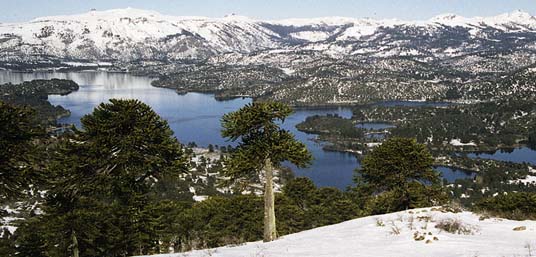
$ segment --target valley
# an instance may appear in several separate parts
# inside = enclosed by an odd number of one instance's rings
[[[328,241],[346,242],[342,238],[357,230],[377,239],[359,242],[360,255],[400,255],[413,245],[420,255],[468,254],[454,244],[472,245],[471,256],[532,253],[533,241],[519,242],[535,229],[533,222],[536,206],[536,17],[520,10],[493,16],[468,18],[452,14],[439,15],[427,20],[410,20],[334,17],[268,20],[256,19],[233,14],[220,18],[193,16],[174,16],[132,8],[34,18],[26,22],[0,23],[0,139],[0,174],[5,181],[0,182],[0,256],[61,256],[66,252],[74,256],[120,256],[183,252],[185,256],[221,256],[278,255],[308,256],[319,253],[306,250],[326,232],[335,233]],[[337,256],[359,250],[341,245],[344,251],[327,247],[322,253]],[[264,239],[268,242],[282,235],[283,239],[268,243],[244,243]],[[395,244],[392,252],[381,249],[386,242]],[[497,237],[496,232],[509,235],[508,241]],[[482,246],[505,241],[505,245]]]

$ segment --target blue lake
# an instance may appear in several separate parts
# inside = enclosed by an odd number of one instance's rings
[[[80,126],[80,118],[89,113],[99,104],[111,98],[138,99],[148,104],[160,115],[168,121],[176,136],[182,143],[195,142],[202,147],[210,144],[222,146],[232,144],[220,136],[220,119],[223,114],[237,110],[252,100],[247,98],[224,101],[218,101],[210,94],[189,93],[184,95],[177,94],[174,90],[153,87],[149,84],[153,79],[146,77],[142,77],[121,73],[90,72],[52,73],[48,72],[18,73],[6,71],[0,71],[0,84],[10,82],[15,84],[35,79],[49,79],[54,78],[71,79],[80,85],[80,90],[65,96],[49,96],[49,101],[55,105],[60,105],[71,111],[72,115],[59,121],[63,123],[70,123]],[[305,120],[307,116],[318,115],[337,114],[342,117],[348,118],[352,116],[351,108],[335,107],[318,109],[312,108],[299,108],[288,118],[282,126],[292,132],[298,140],[305,143],[314,156],[313,164],[309,168],[299,169],[289,164],[285,164],[292,168],[297,176],[305,176],[310,178],[319,186],[330,186],[343,189],[352,184],[353,171],[359,167],[359,162],[353,154],[337,152],[324,151],[321,144],[312,140],[316,137],[296,130],[295,125]],[[520,148],[510,152],[497,152],[493,154],[471,154],[470,157],[489,158],[536,164],[536,152],[527,148]],[[449,103],[432,103],[395,101],[378,103],[389,106],[426,106],[449,105]],[[465,173],[446,168],[438,168],[447,180],[468,177]],[[360,126],[368,129],[381,130],[393,126],[386,123],[364,123]]]
[[[223,114],[237,110],[246,104],[252,102],[249,98],[224,101],[218,101],[210,94],[189,93],[184,95],[177,94],[174,90],[153,87],[149,84],[153,79],[121,73],[87,72],[53,73],[49,72],[17,73],[5,71],[0,71],[0,84],[10,82],[16,84],[35,79],[47,79],[56,78],[73,80],[80,85],[80,90],[65,96],[49,96],[49,101],[55,105],[60,105],[72,112],[71,116],[61,119],[61,123],[72,123],[80,128],[80,118],[89,113],[99,104],[113,98],[138,99],[148,104],[160,115],[168,121],[176,136],[182,143],[195,142],[202,147],[211,144],[223,146],[233,144],[220,136],[220,119]],[[353,171],[360,164],[353,154],[334,152],[329,152],[322,150],[322,145],[312,140],[315,136],[298,131],[294,126],[305,120],[307,116],[316,115],[337,114],[343,117],[350,118],[352,113],[350,108],[323,108],[321,109],[299,109],[284,122],[283,127],[291,131],[297,139],[305,143],[313,155],[315,160],[309,168],[299,169],[290,165],[297,176],[305,176],[310,178],[319,186],[329,186],[343,188],[352,184]]]
[[[439,166],[434,169],[441,173],[442,177],[450,183],[452,183],[459,179],[472,179],[475,177],[475,173],[465,171],[448,167],[443,166]]]
[[[531,149],[527,147],[522,147],[509,150],[499,150],[495,152],[491,153],[471,153],[466,156],[471,158],[494,159],[492,160],[509,161],[519,163],[529,163],[536,166],[536,150]]]

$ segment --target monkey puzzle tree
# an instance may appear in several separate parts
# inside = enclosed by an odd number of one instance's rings
[[[81,118],[82,128],[57,145],[55,158],[49,166],[58,174],[47,194],[47,201],[44,207],[47,228],[59,231],[58,236],[49,240],[57,240],[50,245],[58,245],[64,253],[70,250],[76,257],[78,253],[82,256],[100,256],[107,255],[122,256],[147,253],[158,244],[158,238],[153,231],[154,224],[148,206],[157,181],[169,176],[177,177],[188,170],[187,159],[167,122],[156,113],[147,105],[137,100],[127,100],[111,99],[109,103],[101,103],[93,112]]]
[[[279,166],[282,161],[289,161],[299,167],[305,167],[311,162],[312,157],[304,144],[297,141],[290,132],[279,127],[278,122],[282,122],[292,113],[292,109],[285,104],[274,102],[248,104],[236,112],[224,115],[222,119],[222,136],[234,141],[241,140],[237,148],[226,161],[226,173],[232,181],[242,178],[247,179],[257,177],[262,174],[264,178],[264,242],[271,241],[277,239],[273,184],[273,166]]]
[[[441,189],[439,173],[433,169],[434,159],[428,150],[425,145],[417,143],[415,139],[407,138],[399,138],[395,137],[384,141],[381,145],[376,148],[363,159],[361,168],[357,170],[355,179],[359,187],[366,189],[372,195],[374,195],[376,200],[383,207],[376,207],[382,211],[374,210],[373,212],[386,212],[404,210],[410,208],[424,207],[445,201],[446,197],[443,190]]]
[[[28,182],[32,176],[32,160],[36,148],[31,142],[39,136],[45,135],[43,129],[33,123],[34,112],[31,108],[13,106],[0,101],[0,201],[7,198],[19,196],[23,187],[31,182]]]

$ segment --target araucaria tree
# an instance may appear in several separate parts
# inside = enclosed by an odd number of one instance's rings
[[[285,104],[274,102],[262,102],[249,104],[235,112],[224,115],[222,119],[222,136],[234,141],[240,140],[237,148],[226,161],[226,173],[233,181],[239,179],[249,179],[260,176],[264,178],[264,242],[274,241],[277,237],[273,185],[273,170],[284,161],[289,161],[299,167],[305,167],[311,162],[312,157],[303,143],[297,141],[290,132],[281,128],[277,123],[282,122],[292,113],[292,109]]]
[[[0,200],[4,200],[8,198],[20,196],[22,189],[29,184],[34,168],[32,158],[34,156],[36,147],[33,143],[33,140],[45,134],[43,129],[33,123],[34,115],[34,111],[26,107],[18,107],[10,105],[0,101]]]
[[[56,150],[56,160],[51,162],[51,169],[58,173],[52,187],[47,193],[47,201],[44,207],[43,221],[47,223],[47,228],[57,230],[57,236],[44,239],[52,241],[46,245],[57,245],[46,251],[70,252],[74,256],[124,256],[138,254],[146,254],[158,247],[159,238],[155,233],[154,225],[150,218],[150,197],[156,181],[166,176],[175,176],[187,171],[187,163],[181,147],[167,123],[147,105],[137,100],[125,100],[111,99],[109,103],[101,103],[93,112],[81,118],[82,128],[61,142]]]
[[[370,195],[373,203],[371,208],[372,213],[380,213],[403,210],[410,208],[424,207],[435,204],[439,204],[446,200],[446,196],[441,188],[439,174],[433,168],[434,159],[427,149],[425,145],[417,143],[415,139],[405,138],[391,138],[384,142],[365,157],[362,162],[362,167],[356,171],[356,175],[355,179],[358,185],[358,189],[361,189]]]

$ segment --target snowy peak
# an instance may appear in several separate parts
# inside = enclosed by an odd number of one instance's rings
[[[485,25],[489,26],[516,25],[514,24],[523,25],[536,26],[536,18],[528,13],[520,10],[517,10],[512,12],[490,17],[478,17],[468,18],[454,14],[447,14],[439,15],[428,21],[431,23],[436,23],[445,25],[456,26],[480,26]]]
[[[434,23],[448,24],[451,23],[467,23],[468,21],[468,19],[462,16],[461,16],[454,14],[441,14],[443,15],[439,15],[432,18],[429,22]]]
[[[37,18],[31,21],[35,22],[58,21],[87,21],[91,20],[95,21],[102,20],[114,20],[124,18],[154,18],[158,17],[162,18],[163,15],[155,11],[145,10],[132,8],[128,8],[120,9],[113,9],[102,11],[92,10],[86,13],[80,14],[68,15],[50,16]]]
[[[427,21],[378,20],[366,18],[329,17],[305,19],[289,19],[274,21],[264,21],[234,14],[219,18],[214,18],[191,16],[171,16],[152,11],[129,8],[106,10],[93,10],[82,14],[44,17],[22,23],[0,24],[0,60],[18,60],[53,57],[59,59],[118,60],[130,61],[142,59],[149,60],[166,60],[203,59],[225,53],[248,54],[254,52],[268,50],[298,51],[303,50],[321,52],[331,56],[374,54],[378,56],[409,55],[413,56],[427,54],[435,57],[450,56],[454,53],[461,54],[469,44],[475,51],[484,47],[492,36],[496,43],[506,38],[506,33],[533,33],[536,37],[536,19],[526,12],[517,11],[492,17],[480,17],[468,18],[452,14],[439,15]],[[449,49],[443,49],[440,42],[434,42],[433,37],[441,35],[443,31],[456,37]],[[533,40],[521,34],[522,42]],[[531,48],[530,41],[525,47]]]
[[[251,22],[255,22],[256,20],[246,16],[243,16],[233,13],[229,14],[224,16],[224,20],[231,21],[242,21]]]
[[[533,16],[526,12],[521,10],[515,10],[515,11],[497,16],[506,20],[512,21],[516,21],[521,23],[529,21],[529,20],[534,18]]]

